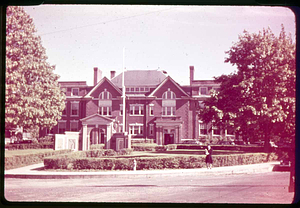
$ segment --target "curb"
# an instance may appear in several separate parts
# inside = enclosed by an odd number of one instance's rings
[[[153,170],[122,171],[114,171],[80,172],[55,172],[39,170],[37,169],[42,169],[44,167],[43,163],[33,165],[15,169],[5,171],[5,178],[12,178],[35,179],[77,179],[100,178],[145,178],[178,176],[203,175],[223,175],[246,174],[252,174],[259,173],[272,172],[275,165],[280,164],[277,162],[268,162],[270,163],[265,163],[246,165],[235,166],[217,167],[210,169],[203,168],[197,169],[185,169]]]

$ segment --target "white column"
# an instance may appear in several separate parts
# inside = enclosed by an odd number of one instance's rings
[[[107,125],[107,129],[106,140],[106,144],[107,148],[105,149],[110,149],[111,135],[112,137],[111,132],[111,124],[109,125]]]
[[[85,123],[83,126],[82,141],[82,149],[83,151],[87,150],[87,126]]]

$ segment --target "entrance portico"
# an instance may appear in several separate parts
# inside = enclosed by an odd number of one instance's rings
[[[177,117],[173,116],[175,117],[159,117],[154,121],[156,124],[156,141],[158,145],[165,145],[169,144],[180,143],[182,136],[182,125],[183,121],[182,121],[181,117]]]
[[[89,150],[91,144],[101,144],[101,143],[105,144],[105,148],[108,149],[110,148],[110,140],[112,136],[114,127],[113,125],[114,123],[114,119],[108,118],[104,116],[102,116],[98,114],[95,114],[82,119],[81,118],[82,126],[82,150]]]

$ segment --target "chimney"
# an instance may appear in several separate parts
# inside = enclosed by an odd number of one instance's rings
[[[98,84],[97,83],[102,79],[102,72],[99,68],[98,70],[98,67],[94,67],[94,86]]]
[[[116,72],[117,71],[110,71],[111,77],[112,80],[115,76]]]
[[[190,66],[190,86],[191,86],[194,79],[194,66]]]

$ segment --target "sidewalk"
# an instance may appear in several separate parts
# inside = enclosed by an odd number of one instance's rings
[[[43,179],[61,179],[84,178],[111,178],[115,177],[122,178],[132,178],[139,177],[139,178],[175,176],[194,175],[201,175],[205,174],[216,175],[225,174],[223,175],[236,174],[246,174],[268,172],[272,172],[273,167],[279,164],[279,162],[270,162],[257,164],[235,166],[217,167],[210,169],[203,168],[197,169],[179,169],[157,170],[148,170],[126,171],[106,171],[84,172],[76,172],[60,171],[62,172],[47,170],[43,170],[44,164],[42,163],[37,164],[19,168],[9,170],[5,170],[5,178],[20,178]]]

